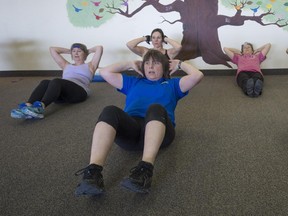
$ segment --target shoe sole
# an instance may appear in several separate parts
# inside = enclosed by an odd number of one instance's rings
[[[122,180],[120,184],[120,185],[124,187],[124,188],[137,193],[141,193],[146,194],[150,192],[151,191],[147,188],[143,188],[138,185],[132,183],[130,179],[129,181],[128,177],[127,179]]]
[[[261,80],[257,80],[255,84],[254,89],[255,96],[257,96],[261,95],[263,87],[263,82]]]
[[[33,112],[26,108],[22,109],[22,112],[27,115],[34,117],[32,118],[36,118],[40,119],[44,118],[44,115],[42,114],[38,114]]]
[[[100,195],[104,193],[104,189],[98,188],[93,185],[90,184],[84,181],[80,183],[77,187],[75,191],[75,195],[78,197],[79,196],[95,196]]]
[[[254,85],[254,81],[251,77],[250,79],[248,79],[246,86],[247,95],[251,97],[253,96]]]
[[[16,111],[11,111],[11,112],[10,116],[15,119],[33,119],[33,117],[25,114],[21,112],[21,114]]]

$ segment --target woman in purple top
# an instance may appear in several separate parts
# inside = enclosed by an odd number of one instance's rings
[[[266,59],[266,56],[270,49],[271,45],[272,44],[268,43],[255,50],[253,48],[253,44],[246,42],[241,46],[241,51],[237,49],[224,47],[224,52],[226,53],[233,63],[235,63],[238,67],[236,75],[237,83],[244,93],[250,97],[257,97],[262,94],[263,84],[264,80],[262,72],[260,68],[260,64]]]
[[[44,109],[53,102],[68,103],[77,103],[85,101],[89,93],[89,85],[93,78],[95,72],[98,67],[103,51],[103,47],[99,45],[93,47],[89,49],[83,44],[79,43],[73,43],[70,49],[59,47],[50,47],[51,56],[63,71],[62,78],[57,78],[50,80],[42,80],[32,93],[27,102],[21,103],[18,108],[11,111],[11,118],[26,119],[44,118]],[[69,63],[62,55],[65,54],[70,54],[74,63]],[[90,53],[94,53],[92,60],[88,63],[84,63]]]

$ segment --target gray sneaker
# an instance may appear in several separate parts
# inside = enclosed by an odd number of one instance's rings
[[[256,83],[255,81],[254,90],[254,96],[257,97],[262,94],[263,85],[263,81],[259,79],[257,79]]]
[[[253,78],[251,78],[247,80],[246,87],[246,93],[249,97],[253,97],[254,87],[254,82]]]

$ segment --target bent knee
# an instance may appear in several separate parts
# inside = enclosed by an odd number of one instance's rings
[[[164,123],[164,125],[167,121],[168,116],[167,113],[166,109],[161,105],[159,104],[152,104],[148,109],[146,115],[146,123],[150,122],[148,121],[156,120]]]

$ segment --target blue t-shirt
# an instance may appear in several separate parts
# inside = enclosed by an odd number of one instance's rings
[[[151,81],[145,78],[139,78],[132,76],[128,76],[123,74],[123,85],[122,89],[118,89],[118,91],[126,95],[126,104],[124,110],[126,112],[131,116],[145,117],[148,107],[152,104],[159,104],[163,106],[167,111],[169,117],[175,126],[175,117],[174,113],[178,100],[179,100],[188,94],[188,91],[184,93],[181,90],[179,84],[180,78],[165,79],[163,78],[157,81]]]

